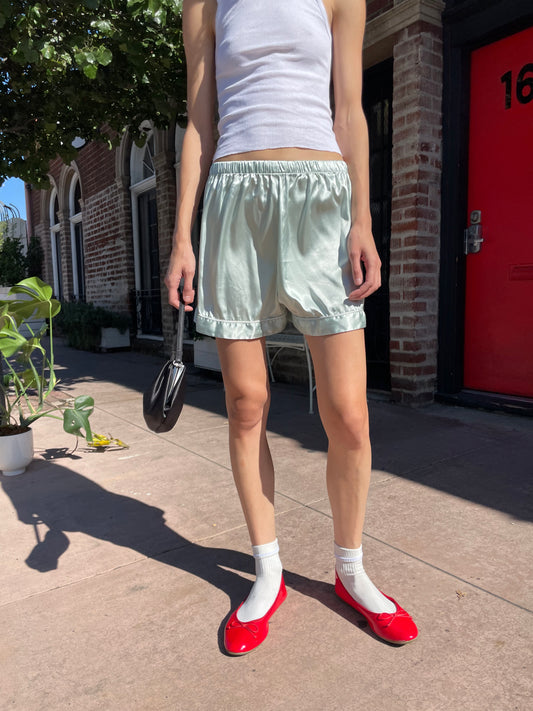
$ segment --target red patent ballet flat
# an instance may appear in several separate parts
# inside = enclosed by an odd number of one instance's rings
[[[336,594],[345,602],[366,618],[375,634],[387,641],[394,644],[404,644],[413,640],[418,636],[418,630],[412,618],[406,611],[402,609],[394,599],[384,594],[389,600],[393,602],[397,609],[395,613],[375,613],[371,612],[355,601],[346,590],[336,573],[335,590]]]
[[[225,648],[228,653],[232,655],[242,655],[251,651],[260,645],[264,641],[268,634],[269,624],[269,619],[282,603],[287,596],[286,588],[282,577],[278,594],[273,604],[264,616],[258,619],[245,622],[241,622],[237,617],[238,611],[243,603],[232,614],[225,628],[224,641]]]

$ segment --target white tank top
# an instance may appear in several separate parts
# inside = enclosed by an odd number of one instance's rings
[[[216,16],[216,75],[219,116],[219,140],[214,159],[241,152],[287,147],[298,147],[341,153],[333,131],[329,92],[331,71],[332,38],[327,14],[322,0],[218,0]]]

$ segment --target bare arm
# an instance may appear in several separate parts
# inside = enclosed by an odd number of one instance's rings
[[[214,18],[217,4],[214,0],[183,0],[183,33],[187,64],[187,91],[188,123],[184,137],[181,159],[179,184],[172,252],[165,280],[168,291],[168,302],[179,309],[179,297],[178,288],[180,280],[184,279],[183,296],[187,311],[191,311],[194,294],[192,286],[196,264],[191,242],[191,233],[201,196],[215,149],[212,125],[216,94],[214,60]]]
[[[349,239],[349,251],[356,288],[350,295],[350,299],[357,300],[367,297],[381,286],[380,268],[381,264],[373,239],[370,210],[368,129],[362,106],[362,52],[366,13],[366,0],[332,0],[333,68],[333,77],[335,101],[335,114],[334,129],[343,157],[347,164],[352,185],[352,222]],[[366,275],[363,282],[362,261],[365,266]]]

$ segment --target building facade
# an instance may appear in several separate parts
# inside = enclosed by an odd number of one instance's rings
[[[371,193],[374,233],[383,263],[384,287],[367,300],[368,327],[366,331],[370,387],[402,403],[423,404],[437,397],[457,402],[530,409],[533,397],[533,326],[522,303],[533,303],[533,255],[526,237],[526,208],[532,188],[533,126],[533,10],[530,0],[367,0],[368,17],[364,53],[364,104],[370,132]],[[39,236],[46,251],[46,276],[62,298],[82,298],[117,310],[134,312],[136,339],[168,344],[173,324],[162,281],[170,252],[183,128],[153,131],[147,123],[148,141],[139,149],[126,135],[116,151],[93,143],[79,148],[77,159],[69,167],[56,160],[50,171],[52,190],[29,192],[30,229]],[[487,175],[504,179],[506,191],[498,190],[487,185]],[[510,243],[513,234],[513,254],[505,256]]]
[[[148,122],[145,127],[147,139],[143,147],[138,147],[127,133],[117,149],[109,150],[104,144],[90,143],[79,147],[76,160],[67,166],[59,158],[50,165],[50,191],[34,190],[27,186],[28,228],[39,237],[45,252],[44,277],[53,287],[57,298],[68,300],[84,300],[133,316],[134,334],[137,339],[164,343],[172,328],[172,314],[164,305],[163,283],[164,269],[170,253],[174,220],[176,187],[183,128],[154,131]]]

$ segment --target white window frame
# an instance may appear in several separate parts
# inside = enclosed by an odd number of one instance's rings
[[[70,226],[71,248],[72,269],[73,283],[73,293],[76,299],[79,299],[80,294],[80,290],[78,278],[77,261],[77,251],[75,231],[77,224],[82,223],[82,212],[75,213],[75,193],[76,187],[80,182],[78,173],[76,173],[71,181],[69,192],[69,216]]]
[[[130,190],[132,217],[132,229],[134,253],[134,270],[135,290],[140,291],[142,286],[141,281],[141,255],[140,234],[138,204],[138,198],[141,194],[150,190],[156,188],[156,183],[155,166],[154,169],[154,174],[144,179],[139,180],[130,186]],[[135,144],[132,145],[130,156],[130,175],[133,180],[136,175],[139,175],[138,168],[143,165],[144,155],[147,149],[148,142],[152,136],[153,132],[150,128],[147,135],[145,144],[140,148]],[[164,340],[163,336],[159,336],[150,334],[143,334],[139,328],[136,336],[149,340],[160,341]],[[149,124],[144,128],[149,130]]]
[[[59,298],[60,289],[59,288],[60,281],[59,268],[57,261],[57,249],[61,250],[60,236],[60,222],[55,222],[56,218],[54,209],[56,198],[58,199],[58,193],[56,188],[54,187],[51,193],[49,207],[50,231],[52,264],[54,288],[54,295]]]

